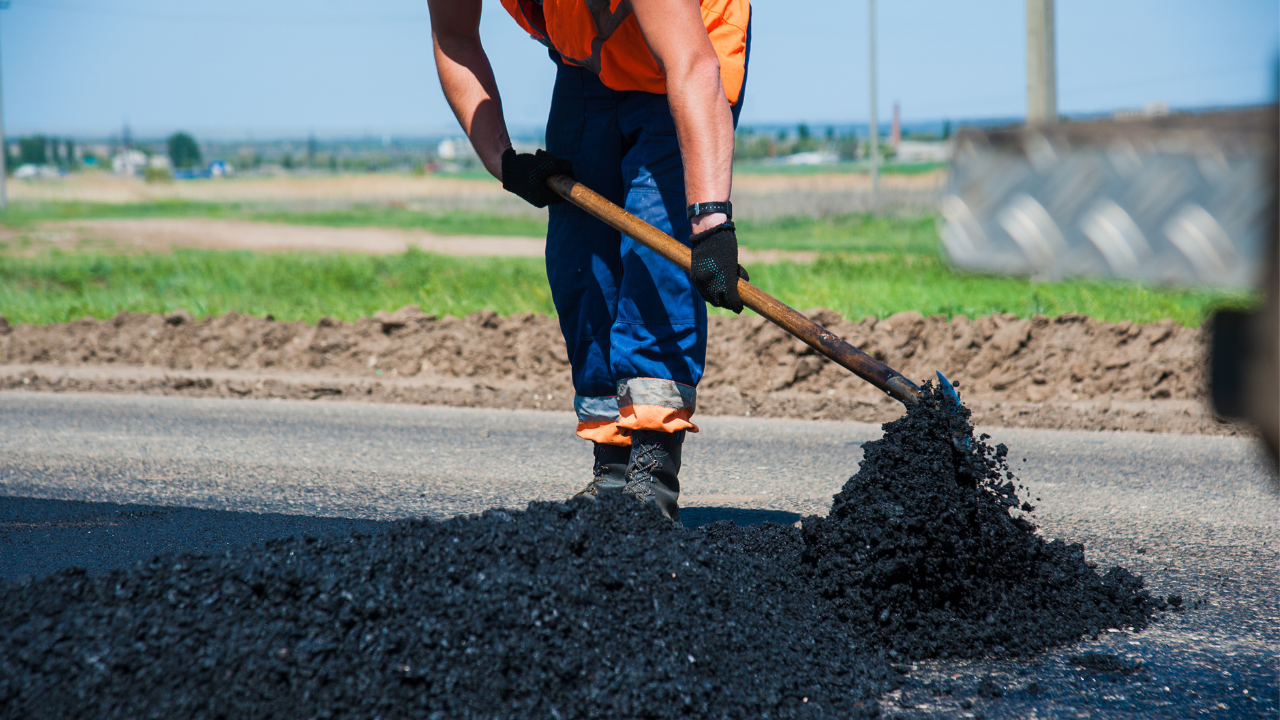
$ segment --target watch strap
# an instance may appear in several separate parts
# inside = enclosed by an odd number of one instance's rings
[[[726,202],[717,202],[695,203],[691,204],[686,207],[686,214],[687,218],[692,218],[698,215],[710,213],[723,213],[730,219],[732,219],[732,202],[724,201]]]

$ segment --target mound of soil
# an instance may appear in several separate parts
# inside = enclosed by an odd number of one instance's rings
[[[1028,320],[1011,315],[994,315],[977,318],[932,316],[927,318],[914,312],[853,322],[825,309],[807,313],[817,322],[910,378],[928,379],[936,369],[965,383],[967,398],[1043,401],[1050,400],[1070,401],[1105,396],[1115,400],[1196,399],[1204,397],[1205,336],[1201,329],[1184,327],[1169,318],[1150,325],[1104,323],[1082,315],[1038,316]],[[876,398],[876,392],[860,380],[761,317],[722,318],[712,327],[708,356],[710,369],[702,386],[711,389],[729,384],[748,391],[823,393],[829,390]]]
[[[898,676],[871,652],[850,652],[839,630],[825,620],[805,585],[764,556],[722,550],[626,497],[534,504],[525,512],[494,511],[442,523],[409,521],[379,535],[278,541],[213,558],[184,555],[93,578],[72,570],[0,590],[0,712],[4,717],[512,717],[856,717],[876,714],[875,696],[894,685]]]
[[[806,517],[802,527],[714,525],[691,532],[626,496],[531,504],[525,513],[497,510],[444,522],[408,521],[378,535],[277,541],[212,558],[185,554],[93,578],[76,569],[0,588],[0,705],[13,717],[248,717],[293,716],[376,717],[848,717],[876,715],[876,696],[901,684],[891,660],[957,656],[1025,656],[1111,627],[1143,628],[1161,603],[1142,590],[1142,580],[1117,567],[1100,577],[1085,561],[1081,546],[1042,540],[1023,513],[1003,449],[974,436],[966,414],[939,410],[931,387],[924,403],[885,428],[885,437],[867,445],[861,469],[836,496],[828,518]]]
[[[240,397],[336,398],[485,407],[571,409],[572,399],[568,362],[555,319],[531,315],[502,317],[488,311],[461,318],[427,316],[413,306],[350,323],[323,319],[318,323],[278,322],[237,313],[196,321],[183,311],[166,316],[124,313],[105,321],[89,319],[50,326],[0,325],[0,388],[142,392]],[[981,423],[1033,427],[1236,433],[1240,428],[1217,421],[1205,410],[1205,333],[1167,320],[1148,325],[1102,323],[1076,314],[1023,320],[1010,315],[951,319],[909,313],[850,322],[827,310],[809,313],[817,321],[912,378],[925,379],[938,369],[963,384],[969,404]],[[897,403],[760,317],[712,317],[707,371],[699,392],[699,413],[885,422],[901,414]]]
[[[1085,559],[1083,545],[1045,540],[1023,514],[1035,511],[1033,505],[1019,500],[1005,445],[989,446],[986,434],[975,438],[965,407],[953,412],[937,410],[939,398],[928,384],[924,402],[885,427],[883,438],[866,444],[860,468],[835,497],[828,517],[805,519],[802,566],[815,590],[835,606],[837,617],[861,635],[870,637],[908,658],[996,656],[1026,656],[1111,628],[1145,628],[1149,617],[1166,604],[1144,591],[1142,579],[1117,566],[1100,576]]]

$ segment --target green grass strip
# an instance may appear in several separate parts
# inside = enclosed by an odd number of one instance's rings
[[[291,209],[277,205],[260,205],[237,203],[209,203],[182,201],[159,201],[155,202],[122,204],[75,202],[43,203],[15,203],[0,214],[0,225],[19,230],[31,229],[41,222],[98,219],[177,218],[227,219],[335,227],[385,227],[420,230],[446,235],[472,235],[542,237],[546,235],[546,220],[538,217],[508,216],[482,211],[465,210],[425,211],[382,205],[358,205],[328,210]]]
[[[742,246],[757,249],[774,249],[844,253],[905,253],[934,254],[938,249],[937,219],[932,215],[909,217],[882,216],[865,213],[819,218],[797,217],[762,220],[744,219],[736,222],[738,240]]]
[[[236,251],[179,250],[171,253],[131,255],[53,252],[36,257],[0,257],[0,313],[13,322],[46,324],[91,316],[105,319],[120,311],[165,313],[184,308],[199,318],[235,310],[261,316],[271,314],[278,319],[315,321],[325,315],[348,321],[415,302],[426,312],[459,316],[487,308],[503,314],[528,312],[555,313],[542,260],[527,258],[454,258],[413,250],[402,255],[380,256],[330,253],[271,254]]]
[[[486,308],[504,315],[527,312],[555,314],[541,259],[450,257],[416,251],[390,256],[330,253],[257,253],[237,251],[179,250],[171,253],[126,255],[90,252],[45,252],[32,257],[0,255],[0,313],[13,322],[44,324],[92,316],[105,319],[120,311],[165,313],[181,308],[201,317],[235,311],[313,322],[323,315],[350,320],[415,302],[426,312],[459,316]],[[796,308],[827,307],[855,320],[869,315],[883,317],[902,311],[974,317],[997,312],[1020,315],[1082,313],[1107,321],[1152,322],[1169,316],[1186,325],[1198,325],[1217,305],[1249,305],[1253,295],[1198,289],[1169,289],[1102,281],[1032,283],[1024,279],[957,274],[934,256],[887,252],[858,255],[824,255],[814,264],[782,263],[752,267],[752,282]]]
[[[745,160],[734,163],[734,173],[741,175],[770,175],[797,176],[843,174],[859,174],[870,175],[870,166],[868,161],[841,161],[833,164],[791,165],[761,160]],[[904,163],[888,162],[880,166],[879,171],[881,175],[917,175],[945,171],[949,164],[945,162],[920,162]]]
[[[1026,318],[1039,314],[1053,316],[1078,312],[1107,322],[1133,321],[1147,324],[1168,317],[1188,326],[1197,326],[1218,306],[1248,306],[1253,300],[1252,293],[1233,293],[1201,288],[1160,288],[1133,283],[1097,280],[1076,280],[1054,283],[1036,283],[1020,278],[958,273],[934,256],[902,254],[895,256],[824,255],[814,264],[781,263],[751,267],[752,282],[796,308],[826,307],[840,312],[845,318],[884,317],[903,311],[917,311],[925,315],[966,316],[971,318],[996,313],[1010,313]]]

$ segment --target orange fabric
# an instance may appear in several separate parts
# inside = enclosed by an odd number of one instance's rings
[[[671,433],[686,430],[694,433],[699,432],[698,427],[690,421],[692,411],[688,408],[674,409],[662,406],[637,404],[620,408],[618,425],[629,430],[656,430]]]
[[[601,421],[579,422],[577,426],[577,436],[597,443],[624,446],[631,446],[630,431],[620,427],[619,422],[603,420]]]
[[[553,47],[566,62],[584,67],[597,74],[605,86],[618,91],[642,91],[666,95],[666,78],[664,72],[653,57],[626,0],[578,0],[545,0],[540,4],[531,0],[501,0],[502,4],[518,23],[535,38]],[[730,105],[738,101],[745,75],[746,33],[750,15],[750,0],[699,0],[703,21],[720,61],[722,82]],[[594,12],[590,5],[603,5],[606,1],[609,9],[598,7]]]

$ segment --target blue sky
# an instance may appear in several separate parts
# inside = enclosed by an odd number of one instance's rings
[[[102,135],[116,131],[126,118],[138,135],[161,134],[177,129],[231,138],[347,134],[424,134],[450,131],[455,125],[436,83],[424,0],[341,3],[331,0],[223,0],[215,4],[182,0],[16,0],[0,16],[0,64],[3,70],[4,116],[7,132]],[[1274,97],[1274,65],[1280,45],[1280,0],[1061,0],[1057,3],[1059,107],[1064,113],[1095,113],[1162,100],[1177,108],[1258,103]],[[901,102],[904,121],[1021,116],[1025,111],[1024,0],[928,0],[889,2],[878,2],[879,115],[887,120],[894,100]],[[868,112],[866,0],[755,0],[754,45],[743,124],[865,122]],[[541,47],[527,38],[494,0],[486,0],[482,34],[499,79],[509,122],[516,128],[538,128],[544,123],[554,70]]]

